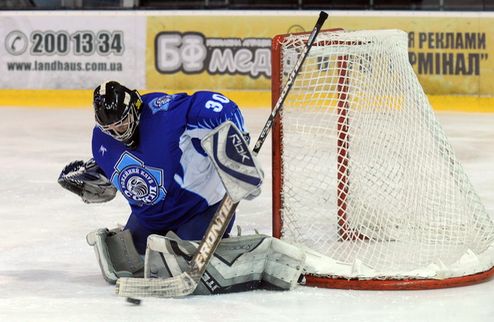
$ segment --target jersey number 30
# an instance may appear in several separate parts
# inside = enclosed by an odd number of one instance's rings
[[[211,109],[215,112],[220,112],[223,108],[223,104],[229,103],[231,101],[227,98],[219,94],[213,94],[212,96],[212,100],[208,100],[205,104],[205,107],[209,109]]]

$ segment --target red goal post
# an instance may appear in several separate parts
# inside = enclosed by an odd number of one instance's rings
[[[276,118],[272,133],[273,191],[273,236],[308,248],[309,266],[315,270],[306,275],[306,284],[331,288],[388,290],[397,289],[432,289],[474,284],[494,276],[494,224],[454,154],[408,61],[406,33],[395,30],[345,32],[339,28],[320,32],[286,100],[280,115]],[[272,44],[272,105],[276,104],[285,78],[309,33],[274,36]]]

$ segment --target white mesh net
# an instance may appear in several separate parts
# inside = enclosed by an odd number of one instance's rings
[[[489,270],[494,264],[494,225],[451,148],[408,61],[406,33],[395,30],[350,32],[321,32],[297,78],[281,112],[281,148],[282,203],[281,214],[283,239],[306,246],[326,256],[313,265],[313,273],[349,278],[378,279],[428,278],[439,279],[466,275]],[[284,38],[281,49],[281,83],[286,79],[304,45],[307,34]]]

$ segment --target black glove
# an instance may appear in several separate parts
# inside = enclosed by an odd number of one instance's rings
[[[80,196],[85,203],[100,203],[112,200],[115,196],[117,190],[105,176],[103,172],[95,162],[93,158],[85,162],[80,160],[74,161],[65,166],[58,178],[58,183],[64,188]]]

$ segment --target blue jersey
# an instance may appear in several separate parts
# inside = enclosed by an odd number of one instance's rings
[[[213,166],[200,144],[200,140],[213,129],[227,120],[234,122],[241,131],[246,132],[243,117],[237,105],[224,96],[218,93],[202,91],[192,95],[182,94],[169,95],[164,93],[151,93],[142,96],[143,104],[138,128],[139,134],[139,142],[137,148],[133,149],[128,148],[122,143],[105,134],[96,126],[93,131],[92,148],[93,157],[108,178],[129,202],[132,212],[144,227],[151,230],[166,230],[175,229],[195,215],[204,211],[221,200],[226,192]]]

